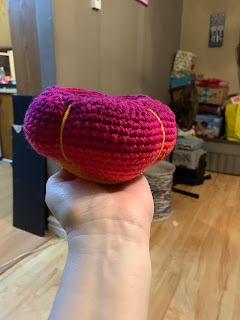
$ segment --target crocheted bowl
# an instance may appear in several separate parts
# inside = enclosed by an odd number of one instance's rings
[[[120,183],[134,178],[142,173],[147,167],[160,161],[170,153],[176,143],[176,129],[175,116],[169,108],[160,102],[143,95],[131,96],[110,96],[95,92],[80,89],[68,88],[62,88],[55,86],[47,89],[38,97],[34,99],[25,116],[24,129],[27,140],[38,153],[54,160],[70,172],[84,179],[107,184]]]

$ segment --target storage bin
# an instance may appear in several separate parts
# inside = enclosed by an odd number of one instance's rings
[[[161,162],[148,168],[144,173],[148,181],[153,195],[154,203],[154,215],[153,220],[161,221],[167,219],[171,216],[172,212],[172,199],[171,195],[172,191],[173,175],[176,168],[173,164],[166,161]]]
[[[203,147],[207,152],[207,171],[213,171],[221,173],[236,175],[240,175],[240,142],[231,141],[218,139],[213,141],[211,140],[205,140]]]

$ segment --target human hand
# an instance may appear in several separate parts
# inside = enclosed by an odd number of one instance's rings
[[[130,181],[116,185],[102,185],[80,179],[70,173],[64,169],[50,177],[47,183],[46,200],[47,205],[61,225],[66,231],[68,235],[84,234],[89,235],[115,233],[124,237],[129,237],[139,241],[140,237],[145,237],[149,238],[149,233],[154,209],[152,196],[149,185],[145,177],[142,175]]]

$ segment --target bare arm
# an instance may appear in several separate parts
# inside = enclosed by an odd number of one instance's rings
[[[69,176],[65,172],[57,175],[48,183],[47,194],[47,203],[68,233],[69,253],[61,282],[49,319],[54,320],[70,319],[95,320],[106,320],[110,319],[119,320],[147,320],[148,300],[151,277],[151,268],[149,252],[149,233],[153,208],[152,200],[148,185],[143,176],[132,182],[120,187],[104,187],[77,179],[70,181],[64,179]],[[64,200],[70,197],[70,201],[66,205]],[[141,201],[141,197],[147,198]]]

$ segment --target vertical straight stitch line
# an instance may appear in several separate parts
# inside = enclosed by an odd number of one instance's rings
[[[163,138],[161,147],[158,153],[154,159],[153,160],[151,164],[155,162],[161,154],[165,144],[165,133],[162,121],[161,120],[159,117],[153,110],[149,109],[147,109],[153,113],[153,114],[158,120],[161,125],[161,127]]]
[[[69,161],[66,156],[64,151],[63,142],[63,134],[65,123],[69,114],[71,107],[71,105],[69,105],[68,108],[65,113],[62,121],[60,133],[60,148],[62,155],[66,161]]]

